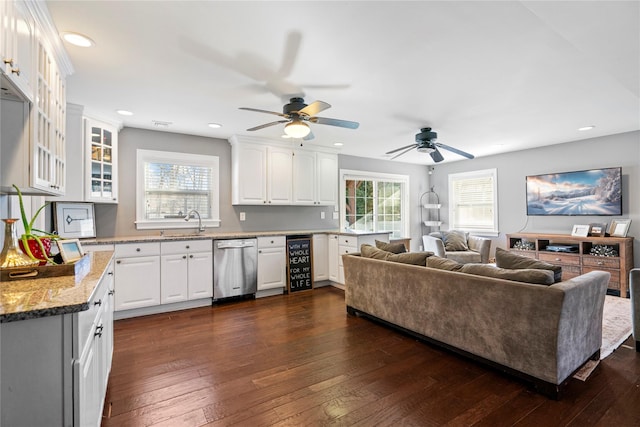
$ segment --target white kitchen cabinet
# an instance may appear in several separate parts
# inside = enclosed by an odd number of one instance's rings
[[[161,270],[160,281],[161,293],[161,303],[166,304],[203,298],[211,298],[213,294],[213,267],[212,240],[188,240],[184,241],[161,242]]]
[[[232,143],[232,204],[249,205],[290,205],[292,198],[292,150],[279,147],[271,147],[263,144],[241,143]]]
[[[118,128],[110,124],[89,118],[84,118],[84,150],[86,162],[85,167],[85,173],[83,181],[85,186],[85,201],[100,203],[118,203],[118,172],[117,168],[118,142]]]
[[[318,282],[319,281],[329,280],[328,248],[328,236],[325,234],[315,234],[312,236],[313,244],[313,261],[314,281]]]
[[[269,289],[286,288],[286,251],[285,253],[286,240],[285,236],[268,236],[266,237],[258,237],[258,242],[257,281],[257,290],[261,291]]]
[[[18,90],[10,90],[19,97],[1,100],[3,122],[1,139],[2,161],[2,186],[8,190],[11,184],[17,185],[24,192],[63,195],[65,191],[65,148],[66,76],[71,73],[72,67],[65,52],[60,46],[60,39],[48,17],[46,6],[41,2],[21,2],[9,1],[2,4],[7,15],[2,16],[3,32],[3,65],[9,75],[2,78],[4,84]],[[13,68],[20,68],[20,76]],[[17,59],[23,65],[15,66]],[[17,53],[11,54],[13,48]],[[28,105],[25,100],[32,101]]]
[[[294,151],[293,162],[293,204],[300,205],[337,205],[338,180],[338,164],[337,155],[328,153],[311,151],[299,149]]]
[[[2,28],[0,40],[1,60],[0,67],[10,81],[28,100],[33,101],[33,72],[35,32],[35,21],[23,2],[11,0],[4,0],[0,6],[0,16],[2,20]]]
[[[160,282],[160,242],[152,243],[136,243],[116,244],[115,249],[116,262],[115,267],[115,311],[125,310],[160,305],[161,301]]]
[[[375,245],[375,240],[389,242],[389,233],[384,233],[362,234],[351,234],[329,235],[329,272],[330,280],[344,286],[344,271],[342,259],[342,255],[351,253],[360,252],[360,248],[362,244],[366,244]]]
[[[329,280],[333,282],[339,282],[339,240],[339,236],[335,234],[331,234],[327,236],[328,238],[328,266]]]
[[[15,426],[100,426],[108,379],[111,368],[113,345],[113,319],[112,315],[113,265],[112,260],[107,266],[88,303],[88,309],[83,311],[4,323],[0,325],[2,343],[1,374],[2,393],[0,416],[0,425]]]

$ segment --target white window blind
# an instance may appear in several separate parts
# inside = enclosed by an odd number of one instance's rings
[[[136,228],[141,229],[180,228],[194,228],[194,221],[186,222],[183,218],[195,209],[200,215],[203,225],[216,227],[220,225],[219,214],[219,158],[215,156],[145,150],[137,150]]]
[[[497,217],[497,171],[492,169],[449,175],[450,224],[450,229],[459,229],[473,232],[491,234],[498,232]]]

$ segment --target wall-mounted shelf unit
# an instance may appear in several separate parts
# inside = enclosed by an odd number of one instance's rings
[[[442,223],[440,219],[440,210],[441,206],[438,195],[431,187],[430,191],[423,193],[420,198],[421,212],[421,222],[423,229],[423,234],[427,234],[435,231],[439,231]]]

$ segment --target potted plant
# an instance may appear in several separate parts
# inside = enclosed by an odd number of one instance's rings
[[[21,218],[24,227],[24,231],[19,240],[20,247],[24,253],[34,260],[40,261],[40,265],[46,264],[47,262],[55,264],[51,256],[51,246],[52,240],[57,239],[56,235],[37,229],[33,227],[35,221],[41,212],[50,203],[46,203],[40,207],[28,222],[24,208],[22,194],[19,188],[14,184],[13,186],[16,190],[18,196]],[[34,234],[39,233],[40,235]]]

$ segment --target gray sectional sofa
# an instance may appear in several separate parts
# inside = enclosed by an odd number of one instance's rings
[[[606,272],[596,271],[547,286],[444,270],[365,257],[358,253],[343,255],[347,312],[352,315],[362,315],[490,365],[531,382],[538,391],[553,398],[559,398],[563,387],[571,377],[588,359],[599,359],[602,336],[602,322],[604,299],[610,275]]]

